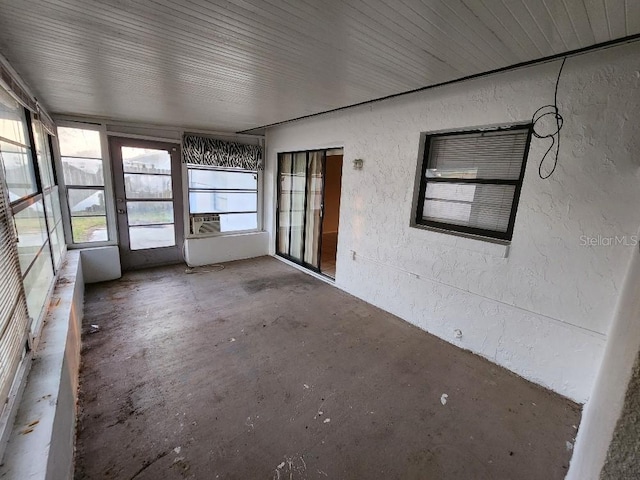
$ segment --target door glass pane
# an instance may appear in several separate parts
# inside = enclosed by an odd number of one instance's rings
[[[171,175],[165,175],[128,174],[124,173],[126,198],[131,199],[164,198],[172,198]]]
[[[173,206],[173,202],[165,202],[149,201],[147,202],[127,202],[128,221],[130,226],[139,225],[149,225],[173,223],[174,219]]]
[[[74,243],[96,242],[107,241],[108,237],[106,220],[106,216],[80,216],[78,217],[71,217],[71,223]]]
[[[159,225],[155,226],[129,226],[130,248],[132,250],[149,249],[154,248],[174,246],[175,244],[175,232],[174,225]]]
[[[279,180],[280,196],[278,202],[278,253],[289,254],[290,217],[291,203],[291,174],[292,158],[291,154],[282,154],[279,158],[279,169],[280,173]]]
[[[126,202],[126,210],[130,250],[139,250],[175,246],[174,207],[173,203],[171,154],[166,150],[150,149],[134,147],[121,147],[125,196],[127,200],[135,200]],[[169,201],[149,201],[155,199],[166,199]],[[134,201],[138,199],[148,201]]]
[[[162,150],[148,149],[133,147],[122,147],[123,172],[128,173],[150,173],[171,175],[171,157],[168,151]]]
[[[294,154],[293,163],[293,170],[291,179],[292,183],[291,188],[291,235],[290,256],[297,260],[302,260],[303,239],[305,190],[306,182],[306,152]]]
[[[318,267],[318,255],[321,219],[322,195],[323,191],[322,164],[323,152],[310,152],[309,164],[307,182],[307,204],[306,221],[305,244],[304,261],[313,266]]]

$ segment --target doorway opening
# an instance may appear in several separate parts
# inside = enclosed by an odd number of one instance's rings
[[[342,149],[339,154],[327,155],[325,166],[324,211],[322,226],[321,255],[320,260],[320,269],[322,273],[335,279],[338,235],[341,192],[342,166],[343,160]]]
[[[276,247],[277,254],[289,260],[335,279],[339,221],[339,215],[343,150],[339,148],[331,149],[284,153],[278,154],[278,201]]]
[[[179,146],[167,143],[116,137],[110,137],[111,158],[113,166],[121,266],[125,270],[182,262],[183,227],[181,170]]]

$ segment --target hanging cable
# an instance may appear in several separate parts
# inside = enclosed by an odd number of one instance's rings
[[[563,117],[559,112],[557,104],[558,88],[563,68],[566,61],[566,56],[562,62],[556,79],[554,97],[554,103],[543,106],[536,110],[532,117],[533,131],[533,136],[540,139],[547,138],[551,138],[551,144],[543,156],[539,164],[538,172],[540,179],[548,179],[554,173],[557,166],[560,147],[560,131],[563,125]],[[553,116],[555,120],[556,126],[555,130],[549,133],[541,133],[535,130],[539,126],[542,119],[549,116]],[[547,157],[552,150],[556,145],[555,155],[551,169],[547,175],[542,173],[543,166]]]

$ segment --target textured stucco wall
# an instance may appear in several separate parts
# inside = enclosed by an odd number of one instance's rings
[[[610,444],[606,460],[600,476],[602,480],[636,479],[640,478],[640,354],[636,360],[625,398],[623,410],[616,426],[611,444]]]
[[[625,395],[632,375],[634,365],[640,349],[640,248],[635,247],[632,252],[632,257],[623,284],[608,333],[606,345],[602,360],[589,401],[585,405],[568,474],[566,480],[597,480],[604,464],[616,425],[624,406]]]
[[[640,221],[639,159],[640,143],[640,45],[629,44],[568,59],[559,88],[559,105],[565,119],[558,170],[548,181],[537,177],[538,162],[548,145],[547,141],[532,142],[512,243],[509,247],[409,227],[421,132],[527,121],[537,108],[552,101],[558,62],[512,71],[274,127],[267,131],[267,165],[265,175],[265,226],[271,233],[270,248],[274,253],[276,164],[277,152],[327,147],[345,147],[336,285],[440,337],[482,355],[534,381],[582,403],[588,398],[601,357],[608,329],[633,246],[582,246],[581,237],[634,236]],[[350,167],[354,158],[365,159],[361,172]],[[454,339],[454,329],[462,329],[462,339]]]

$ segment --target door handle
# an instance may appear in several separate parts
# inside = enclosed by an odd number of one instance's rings
[[[126,213],[125,209],[117,209],[117,213],[121,214],[125,214]]]

